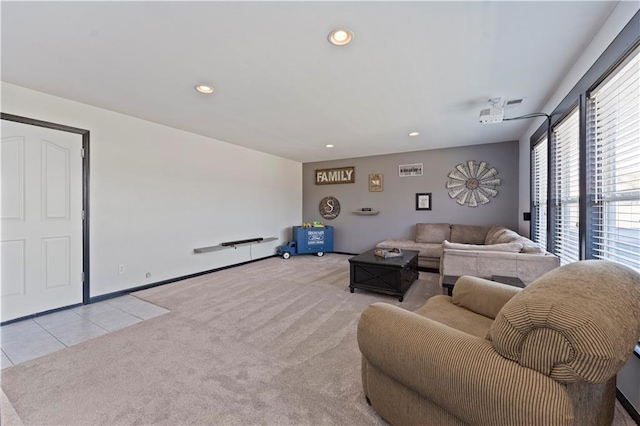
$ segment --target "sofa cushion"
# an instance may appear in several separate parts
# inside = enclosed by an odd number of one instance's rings
[[[416,223],[416,232],[415,241],[418,243],[441,243],[445,240],[450,239],[450,225],[445,223]]]
[[[375,247],[388,249],[393,248],[398,248],[402,250],[414,250],[419,251],[419,257],[436,258],[436,259],[442,257],[443,248],[442,247],[442,243],[416,243],[415,241],[407,239],[389,239],[380,243]]]
[[[489,251],[512,252],[518,253],[523,249],[523,245],[519,242],[505,243],[500,244],[480,245],[471,244],[453,243],[445,240],[442,244],[443,249],[468,250],[479,251]]]
[[[478,244],[484,244],[487,234],[490,229],[490,226],[463,225],[455,224],[451,224],[450,241],[455,243]]]
[[[424,305],[416,310],[414,313],[444,324],[448,326],[483,339],[487,336],[491,327],[493,320],[487,317],[458,306],[453,303],[451,297],[442,295],[437,295],[428,299]]]
[[[494,319],[498,314],[502,308],[510,299],[522,290],[519,288],[472,276],[462,276],[457,279],[453,292],[452,301],[454,304],[488,318]]]

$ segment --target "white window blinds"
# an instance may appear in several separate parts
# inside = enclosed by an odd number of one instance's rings
[[[588,144],[590,148],[589,197],[589,207],[590,225],[588,231],[591,243],[591,257],[610,260],[627,265],[640,272],[640,48],[637,48],[616,70],[589,95],[588,136]]]
[[[553,252],[560,257],[562,265],[579,260],[579,131],[579,110],[576,106],[566,117],[553,128],[554,166],[554,172],[552,189],[553,213],[552,217],[553,223]]]
[[[547,191],[548,185],[548,139],[546,135],[533,147],[531,160],[532,182],[532,235],[533,241],[546,250],[547,246],[547,199],[548,195]]]

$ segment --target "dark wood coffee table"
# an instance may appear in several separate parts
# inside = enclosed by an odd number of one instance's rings
[[[399,297],[399,301],[403,302],[403,296],[417,278],[418,276],[418,251],[408,250],[403,250],[403,257],[387,258],[382,258],[374,255],[374,249],[371,250],[349,259],[350,265],[350,292],[353,293],[355,288],[387,294]]]
[[[525,288],[525,284],[517,277],[512,277],[504,276],[494,275],[490,278],[493,281],[521,288]],[[451,296],[454,287],[457,280],[460,276],[444,275],[442,286],[447,290],[448,295]]]

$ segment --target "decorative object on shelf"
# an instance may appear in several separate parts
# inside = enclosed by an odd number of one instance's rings
[[[501,179],[497,177],[498,173],[497,169],[491,166],[485,161],[478,162],[470,160],[465,163],[458,164],[455,169],[448,174],[449,178],[446,185],[450,198],[455,199],[459,205],[463,205],[467,203],[469,207],[477,207],[479,203],[484,205],[490,202],[490,198],[495,197],[498,193],[496,187],[501,185]]]
[[[414,164],[399,165],[399,177],[403,177],[422,176],[423,174],[423,163],[417,163]]]
[[[361,211],[369,211],[373,210],[369,207],[365,207],[361,208]]]
[[[340,210],[340,203],[336,198],[331,196],[327,196],[322,199],[319,206],[319,211],[322,218],[328,220],[332,220],[339,216]]]
[[[372,192],[382,192],[383,190],[383,174],[370,174],[369,177],[369,191]]]
[[[397,248],[387,249],[383,249],[379,248],[381,249],[375,249],[374,254],[376,256],[384,258],[389,258],[400,257],[404,256],[401,250]]]
[[[432,193],[416,193],[416,210],[432,210],[431,199],[431,197]]]
[[[318,185],[334,184],[353,183],[355,182],[355,166],[346,167],[327,169],[323,169],[315,170],[315,184]]]

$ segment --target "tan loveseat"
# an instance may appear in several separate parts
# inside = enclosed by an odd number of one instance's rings
[[[519,278],[527,285],[547,272],[559,266],[560,262],[558,257],[546,251],[527,238],[503,226],[485,226],[437,223],[417,223],[415,240],[405,239],[392,239],[381,242],[376,246],[382,248],[396,248],[419,251],[418,263],[420,267],[438,269],[441,275],[440,284],[445,275],[459,276],[469,275],[485,278],[491,278],[493,274]]]
[[[357,338],[362,357],[362,379],[365,396],[377,413],[393,425],[456,425],[473,424],[496,425],[611,425],[614,410],[616,373],[626,362],[640,336],[640,275],[629,268],[606,261],[592,260],[574,263],[553,270],[522,290],[479,278],[461,277],[456,284],[451,297],[442,295],[430,299],[414,313],[386,303],[375,303],[364,311],[359,321]]]

